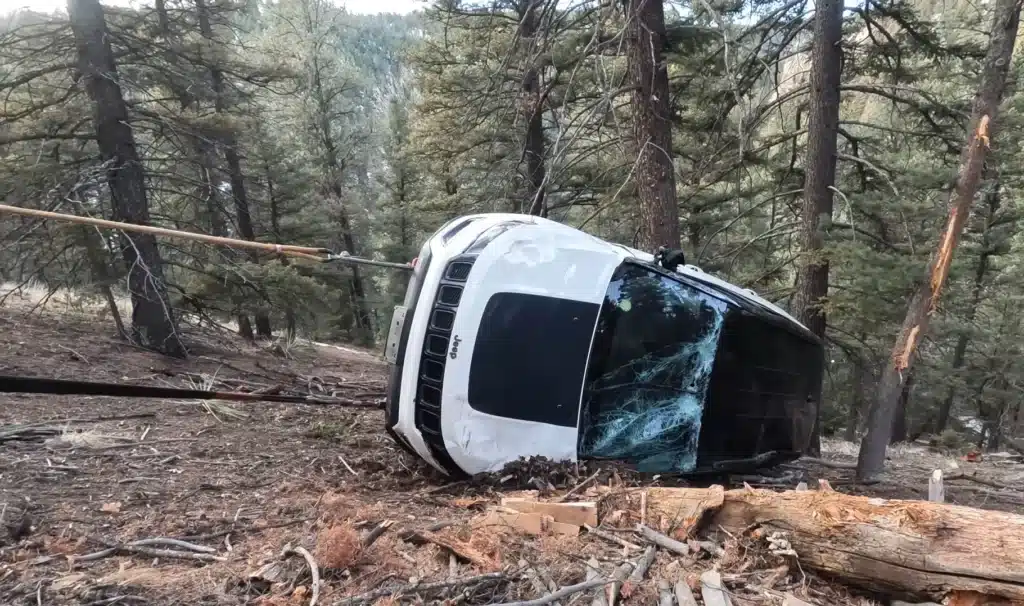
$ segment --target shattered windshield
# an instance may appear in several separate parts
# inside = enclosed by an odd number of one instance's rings
[[[634,463],[644,472],[686,472],[694,469],[704,403],[726,308],[725,302],[652,269],[634,263],[623,263],[612,277],[602,305],[593,342],[581,409],[579,453],[581,457],[621,459]]]

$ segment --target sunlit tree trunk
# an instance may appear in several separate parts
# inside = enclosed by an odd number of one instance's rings
[[[800,269],[795,307],[798,317],[805,326],[824,342],[826,330],[826,315],[823,304],[828,293],[829,261],[822,255],[825,244],[825,235],[831,224],[833,208],[833,190],[835,179],[840,96],[842,18],[843,4],[842,0],[821,0],[817,4],[814,20],[814,32],[811,63],[811,87],[808,117],[808,140],[805,157],[805,176],[803,198],[803,244],[805,259]],[[820,432],[822,399],[820,376],[816,382],[819,389],[814,395],[815,421],[809,448],[814,455],[820,453]],[[820,368],[824,370],[824,357],[820,362]]]
[[[640,228],[638,245],[652,252],[658,247],[679,248],[681,237],[673,160],[670,94],[667,70],[664,54],[666,35],[663,0],[627,0],[626,46],[629,84],[633,87],[631,102],[634,141],[637,156],[634,174],[639,200]]]

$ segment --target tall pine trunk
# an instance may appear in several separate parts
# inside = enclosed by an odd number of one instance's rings
[[[907,441],[909,432],[908,427],[908,410],[912,393],[913,379],[912,373],[908,373],[899,397],[892,427],[890,438],[890,444]]]
[[[237,150],[238,143],[236,134],[230,130],[220,135],[220,142],[223,146],[228,170],[229,180],[240,235],[246,240],[255,241],[255,233],[252,222],[250,206],[241,166],[241,161]],[[212,64],[212,60],[209,70],[212,89],[214,94],[215,112],[219,114],[226,110],[225,97],[223,71]],[[215,41],[206,0],[195,0],[201,36],[211,43]],[[256,336],[266,339],[273,338],[269,316],[266,311],[258,311],[255,316]],[[253,338],[248,316],[243,314],[238,317],[240,331],[248,340]],[[251,262],[259,263],[258,253],[250,252],[249,257]]]
[[[325,30],[322,20],[327,3],[322,0],[304,0],[300,3],[307,41],[310,43],[307,67],[308,90],[313,106],[311,118],[314,125],[325,172],[323,183],[325,198],[330,201],[335,211],[344,250],[351,255],[359,254],[353,223],[344,195],[343,181],[347,164],[346,158],[342,154],[336,139],[333,118],[336,108],[333,104],[335,99],[342,94],[344,83],[339,83],[325,65],[324,48],[331,46],[325,42],[325,37],[333,26],[328,24]],[[352,265],[349,269],[350,296],[341,300],[342,307],[348,307],[353,310],[355,332],[358,338],[366,342],[374,342],[375,328],[367,299],[363,274],[358,266]]]
[[[198,183],[199,187],[199,197],[204,202],[200,212],[205,213],[212,234],[221,237],[228,236],[227,227],[223,215],[214,175],[216,170],[216,162],[214,145],[203,137],[196,137],[194,141],[196,157],[199,167]]]
[[[330,104],[318,62],[314,61],[312,84],[312,91],[317,109],[317,118],[328,176],[327,190],[329,195],[337,205],[338,219],[343,243],[346,251],[354,256],[359,254],[352,223],[344,198],[342,179],[345,167],[339,155],[330,118],[331,112]],[[367,301],[362,273],[357,265],[350,268],[351,274],[350,283],[352,294],[351,301],[356,321],[356,328],[365,340],[372,343],[375,332]]]
[[[524,70],[521,83],[522,103],[526,126],[522,156],[526,163],[528,191],[529,195],[528,212],[532,215],[547,216],[545,192],[546,169],[545,164],[546,143],[544,137],[542,117],[543,98],[540,88],[540,78],[536,63],[537,41],[540,25],[540,9],[544,0],[519,0],[518,11],[520,20],[519,34]]]
[[[128,119],[127,107],[119,83],[118,73],[111,49],[103,9],[98,0],[68,0],[68,11],[79,58],[79,67],[92,103],[100,157],[106,168],[106,179],[110,190],[114,220],[147,225],[150,219],[144,174]],[[186,351],[181,341],[165,284],[162,260],[154,235],[129,235],[120,233],[121,253],[128,271],[128,287],[133,306],[131,332],[132,339],[143,347],[176,357],[185,357]]]
[[[930,263],[927,275],[910,302],[901,331],[896,340],[891,356],[884,367],[876,398],[870,413],[866,434],[861,444],[856,476],[862,480],[871,478],[882,472],[898,399],[914,363],[918,344],[927,332],[929,321],[949,272],[954,252],[979,186],[989,143],[989,133],[1003,95],[1018,28],[1021,8],[1020,0],[996,0],[990,41],[982,72],[982,82],[974,100],[967,138],[961,154],[959,175],[950,202],[950,212],[944,234]]]
[[[249,204],[242,173],[240,159],[237,153],[237,140],[232,134],[226,137],[225,157],[228,167],[232,193],[240,235],[246,240],[255,241],[255,233],[252,222]],[[263,339],[271,339],[273,335],[268,312],[264,310],[258,310],[255,314],[256,336]],[[254,263],[259,263],[258,253],[252,252],[249,259]]]
[[[344,196],[341,181],[342,168],[332,139],[328,138],[325,143],[328,167],[332,174],[330,178],[329,193],[335,200],[338,206],[338,218],[345,250],[354,255],[358,254],[353,228],[349,215],[344,202]],[[350,284],[352,292],[351,303],[355,312],[357,329],[368,342],[372,342],[374,335],[374,329],[367,302],[362,274],[358,266],[353,265],[350,269],[351,273]]]
[[[129,334],[125,327],[122,317],[111,287],[116,278],[111,275],[108,247],[101,233],[95,228],[82,226],[81,231],[87,260],[90,267],[91,278],[107,304],[119,336],[128,340]],[[74,206],[74,214],[84,216],[82,209],[84,196],[82,190],[77,190],[71,196]]]
[[[989,207],[982,236],[982,248],[976,269],[970,297],[964,320],[964,325],[969,326],[973,324],[976,316],[992,252],[991,248],[990,233],[995,215],[1000,205],[1000,185],[997,180],[993,193],[989,196]],[[956,394],[956,386],[951,386],[946,396],[940,405],[935,425],[935,433],[940,433],[946,429]],[[954,351],[951,367],[953,377],[959,374],[965,364],[967,347],[970,339],[966,331],[959,335]]]
[[[271,172],[269,162],[265,161],[264,168],[269,205],[270,214],[271,232],[275,242],[282,242],[280,230],[280,214],[277,197],[275,193],[274,183]],[[295,312],[291,303],[285,303],[286,341],[294,341],[297,329]],[[286,256],[280,254],[279,261],[284,266],[288,266],[289,262]]]
[[[843,5],[842,0],[819,0],[815,14],[811,66],[811,87],[808,118],[808,142],[806,152],[803,200],[803,246],[806,257],[799,274],[795,308],[802,323],[824,342],[826,330],[826,315],[823,305],[828,293],[829,262],[822,254],[825,244],[825,234],[831,223],[833,210],[833,188],[835,181],[838,127],[840,103],[842,15]],[[820,453],[820,434],[822,398],[820,377],[816,379],[817,390],[813,397],[815,419],[809,449],[814,454]],[[824,361],[823,357],[818,364],[823,373]]]
[[[853,386],[852,397],[843,436],[844,440],[851,442],[855,441],[859,427],[862,421],[862,417],[866,412],[866,403],[870,400],[869,393],[872,375],[869,366],[870,362],[865,355],[858,354],[851,362],[853,373]]]
[[[664,54],[666,35],[663,0],[628,0],[626,40],[629,81],[633,89],[631,103],[634,142],[637,156],[634,177],[638,190],[640,219],[639,246],[652,252],[658,247],[679,248],[681,238],[673,159],[669,81]]]

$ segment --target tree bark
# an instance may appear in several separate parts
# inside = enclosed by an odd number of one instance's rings
[[[169,25],[169,19],[165,0],[155,0],[154,6],[158,17],[159,30],[162,34],[166,35],[170,28]]]
[[[68,0],[68,10],[79,59],[79,67],[94,108],[94,119],[100,156],[107,169],[106,178],[111,194],[114,220],[140,224],[149,224],[149,210],[143,170],[128,120],[127,108],[119,83],[118,73],[111,49],[103,9],[98,0]],[[128,235],[120,233],[121,253],[128,271],[128,287],[133,305],[131,338],[141,346],[170,356],[185,357],[186,351],[181,341],[164,279],[162,260],[154,235]]]
[[[733,490],[726,492],[725,502],[712,522],[732,531],[740,531],[752,524],[758,524],[768,533],[777,530],[785,532],[802,566],[821,572],[855,586],[904,598],[941,600],[953,592],[976,592],[986,596],[1015,600],[1024,599],[1024,577],[1017,564],[1024,555],[1024,516],[925,501],[878,501],[870,498],[825,491],[782,492]]]
[[[855,441],[863,416],[866,411],[866,403],[871,400],[867,395],[872,375],[869,365],[869,360],[862,355],[858,355],[852,362],[853,368],[853,388],[852,399],[843,436],[844,440],[851,442]]]
[[[274,182],[271,174],[269,162],[264,162],[264,170],[267,181],[267,190],[270,209],[270,217],[271,229],[275,242],[282,242],[280,231],[280,211],[278,205],[278,200],[275,193]],[[294,340],[297,332],[296,319],[294,309],[290,303],[285,303],[286,339],[290,341]],[[282,266],[288,266],[289,262],[286,256],[282,255],[278,257]]]
[[[959,175],[950,202],[950,212],[944,235],[930,263],[927,278],[920,286],[910,302],[902,328],[893,348],[891,358],[885,365],[875,401],[869,417],[868,429],[860,448],[857,475],[860,480],[872,478],[882,471],[898,397],[916,356],[917,345],[927,332],[930,316],[946,280],[958,240],[968,216],[973,199],[978,189],[989,143],[990,124],[994,121],[1003,95],[1019,23],[1021,7],[1018,0],[996,0],[991,36],[982,73],[982,82],[974,101],[967,141],[962,151]]]
[[[93,282],[104,298],[107,304],[119,336],[125,339],[129,339],[129,334],[125,327],[122,317],[110,285],[115,281],[115,276],[111,276],[107,243],[97,229],[85,226],[81,226],[81,231],[87,259],[89,263]],[[71,197],[74,203],[75,215],[82,215],[82,208],[83,196],[81,191],[76,191]]]
[[[229,170],[229,177],[240,234],[244,239],[252,241],[256,240],[239,157],[237,153],[237,141],[233,134],[226,137],[225,157]],[[273,335],[269,315],[266,311],[261,311],[255,313],[256,336],[263,339],[271,339]],[[253,251],[250,255],[250,260],[254,263],[259,263],[259,255]],[[258,295],[262,298],[262,294]]]
[[[205,202],[200,211],[200,215],[205,214],[209,224],[211,232],[214,236],[224,237],[228,236],[227,227],[224,219],[214,176],[216,169],[215,149],[212,143],[202,137],[197,137],[193,140],[197,162],[199,166],[198,177],[199,190],[198,197]]]
[[[523,61],[525,65],[521,84],[522,104],[526,120],[526,129],[523,147],[523,156],[526,162],[529,199],[527,208],[530,215],[547,216],[545,192],[546,169],[545,164],[546,143],[544,137],[542,117],[543,98],[540,88],[539,72],[536,65],[537,38],[540,22],[538,12],[544,0],[519,0],[518,11],[520,20],[519,36]]]
[[[824,303],[828,293],[829,261],[823,254],[826,233],[831,225],[833,209],[833,188],[835,181],[838,126],[840,105],[842,16],[843,4],[842,0],[820,0],[815,11],[811,66],[810,95],[808,117],[808,142],[806,151],[803,202],[803,246],[805,258],[798,277],[799,287],[795,303],[798,319],[824,343],[826,330],[826,315]],[[822,396],[822,381],[818,380],[814,395],[815,423],[808,449],[815,453],[820,452],[820,435]],[[825,369],[823,357],[821,367]]]
[[[980,444],[979,449],[983,446],[990,452],[998,451],[1002,442],[1002,436],[1005,416],[1008,408],[1007,397],[1004,395],[999,397],[995,406],[990,409],[990,415],[985,421],[985,425],[987,429],[986,444]],[[1009,386],[1005,378],[1000,380],[1000,389],[1005,393]]]
[[[238,149],[237,135],[233,132],[229,131],[221,134],[220,141],[224,148],[224,154],[228,169],[229,181],[240,235],[246,240],[255,241],[255,234],[252,221],[249,200],[247,194]],[[225,111],[226,107],[224,96],[224,76],[221,70],[212,64],[209,69],[212,89],[214,94],[215,112],[219,114]],[[212,43],[215,41],[206,0],[195,0],[201,36]],[[266,339],[273,338],[269,316],[266,311],[259,311],[255,314],[256,336]],[[252,339],[252,331],[248,318],[239,317],[240,332],[247,338]],[[259,264],[259,255],[252,251],[249,256],[251,262]]]
[[[813,570],[852,586],[910,601],[941,601],[953,592],[975,592],[993,598],[1024,600],[1024,577],[1019,564],[1024,556],[1024,516],[934,502],[905,500],[884,500],[823,490],[777,492],[754,489],[729,490],[714,499],[707,488],[654,488],[645,490],[648,520],[685,520],[682,525],[691,527],[699,522],[691,519],[704,510],[705,527],[716,531],[720,527],[733,534],[764,537],[778,531],[790,543],[802,568]],[[638,511],[640,490],[625,496],[609,495],[615,510]],[[656,528],[672,534],[670,527]]]
[[[890,440],[890,444],[906,441],[908,438],[908,425],[907,418],[909,405],[913,382],[913,375],[909,374],[904,384],[898,400],[897,413],[894,418]]]
[[[980,301],[992,251],[990,249],[991,244],[989,236],[993,219],[1000,206],[1000,186],[998,181],[989,200],[989,207],[982,238],[982,250],[979,256],[964,324],[969,327],[974,321]],[[956,394],[956,386],[951,386],[938,411],[935,427],[935,433],[940,433],[946,429]],[[959,335],[954,351],[951,367],[951,374],[954,378],[959,374],[966,360],[966,351],[970,340],[968,335],[965,331]]]
[[[213,235],[220,237],[228,236],[222,208],[219,201],[215,175],[217,167],[216,150],[213,141],[204,133],[189,133],[187,136],[191,142],[192,149],[197,167],[197,201],[196,216],[206,220]],[[164,0],[157,0],[155,6],[158,16],[160,41],[164,46],[163,57],[170,65],[176,61],[176,55],[172,49],[174,44],[178,42],[178,36],[172,36]],[[165,83],[175,95],[183,112],[191,108],[196,102],[195,90],[191,83],[177,80],[173,76],[168,78]]]
[[[666,36],[663,0],[628,0],[626,39],[629,80],[633,89],[631,101],[634,143],[636,147],[636,162],[634,176],[638,191],[640,221],[639,246],[652,252],[658,247],[679,248],[681,238],[672,147],[672,133],[669,84],[664,54]]]
[[[353,230],[344,201],[341,179],[342,169],[333,140],[330,134],[329,125],[325,125],[326,131],[324,142],[328,166],[331,173],[329,191],[338,204],[338,218],[346,251],[353,255],[358,254]],[[351,266],[351,272],[352,304],[355,310],[355,315],[357,322],[357,328],[371,341],[374,333],[366,300],[366,296],[360,269],[356,266]]]
[[[342,177],[345,167],[336,145],[331,120],[331,109],[328,91],[323,80],[318,47],[313,54],[310,67],[311,91],[316,107],[316,121],[319,131],[320,142],[323,147],[325,164],[327,171],[327,194],[337,202],[339,225],[345,250],[353,256],[359,253],[349,214],[345,204],[342,185]],[[351,266],[350,284],[352,292],[351,303],[355,313],[356,327],[366,340],[372,341],[375,333],[367,302],[361,270],[356,266]],[[319,35],[310,13],[311,7],[306,6],[306,22],[307,32],[311,37]]]
[[[980,299],[980,294],[988,264],[988,256],[984,251],[980,256],[971,293],[969,307],[965,319],[965,324],[969,325],[973,322]],[[937,415],[935,427],[935,432],[940,433],[945,430],[948,424],[956,392],[956,386],[951,386],[946,396],[940,405]],[[970,340],[967,334],[960,334],[954,349],[951,367],[951,376],[955,377],[963,367],[966,359],[966,351]]]

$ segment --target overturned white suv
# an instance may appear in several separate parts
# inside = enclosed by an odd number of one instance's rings
[[[687,474],[730,471],[773,464],[801,455],[812,432],[822,372],[822,343],[792,316],[753,293],[701,272],[698,268],[603,240],[556,222],[526,215],[482,214],[457,218],[440,229],[421,247],[402,307],[396,307],[384,353],[391,367],[386,411],[388,431],[399,443],[446,474],[463,475],[497,470],[520,457],[538,455],[557,460],[614,459],[643,471]]]

